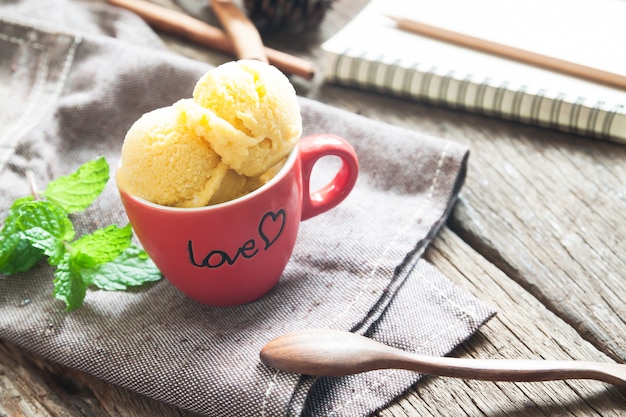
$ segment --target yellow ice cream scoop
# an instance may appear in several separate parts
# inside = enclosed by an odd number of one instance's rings
[[[228,165],[239,174],[254,177],[261,175],[287,155],[295,145],[302,132],[302,121],[296,92],[286,76],[275,67],[255,60],[240,60],[226,63],[206,73],[197,83],[193,92],[193,101],[197,107],[188,102],[180,107],[189,112],[189,120],[193,123],[196,133],[205,138]]]
[[[228,168],[221,160],[220,156],[212,150],[209,144],[188,128],[183,116],[172,106],[158,109],[145,114],[132,125],[126,135],[122,149],[120,166],[117,175],[117,181],[120,187],[132,194],[158,204],[179,207],[197,207],[207,205],[217,190]]]

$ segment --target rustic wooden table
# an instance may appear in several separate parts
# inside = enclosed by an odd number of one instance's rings
[[[461,197],[446,226],[434,241],[425,256],[450,279],[498,308],[499,314],[452,354],[456,356],[488,358],[539,358],[626,361],[626,162],[626,146],[570,135],[324,84],[319,75],[312,81],[293,78],[298,94],[372,118],[468,145],[471,149],[469,172]],[[626,416],[626,392],[602,383],[583,381],[536,383],[494,383],[427,377],[376,415],[380,416]],[[188,413],[46,361],[7,343],[0,342],[0,416],[190,416]],[[367,0],[338,0],[318,31],[298,37],[267,36],[265,44],[311,60],[320,66],[324,59],[318,46],[338,30],[362,8]],[[175,52],[214,64],[232,59],[166,34],[161,34],[167,45]],[[176,8],[171,0],[152,0],[160,4]]]

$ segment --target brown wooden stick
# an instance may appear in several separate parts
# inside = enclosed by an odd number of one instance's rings
[[[222,25],[226,33],[233,43],[236,55],[240,59],[256,59],[264,62],[268,62],[263,43],[260,34],[255,26],[239,8],[229,0],[210,0],[212,9]]]
[[[223,31],[202,21],[182,13],[142,0],[107,0],[110,4],[130,10],[136,13],[152,26],[159,29],[185,38],[189,40],[216,50],[234,55],[235,51],[233,43]],[[302,59],[265,46],[265,52],[270,63],[286,73],[300,76],[307,79],[313,78],[315,70],[311,63]]]

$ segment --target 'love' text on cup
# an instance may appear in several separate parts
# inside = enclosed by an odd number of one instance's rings
[[[285,226],[286,214],[284,209],[280,209],[275,212],[270,211],[264,214],[260,220],[257,229],[257,236],[251,238],[247,240],[232,254],[220,249],[214,249],[209,252],[198,263],[199,258],[194,250],[194,245],[192,240],[188,240],[187,248],[188,252],[189,260],[193,266],[201,268],[218,268],[226,264],[233,265],[238,261],[242,259],[250,259],[257,255],[260,250],[268,250],[278,239],[281,235]],[[260,237],[261,242],[257,241]]]

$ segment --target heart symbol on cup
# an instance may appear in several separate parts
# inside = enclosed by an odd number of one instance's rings
[[[260,236],[265,243],[265,251],[278,239],[282,232],[285,224],[285,217],[286,215],[284,209],[280,209],[276,212],[268,212],[264,214],[260,222],[258,231]]]

